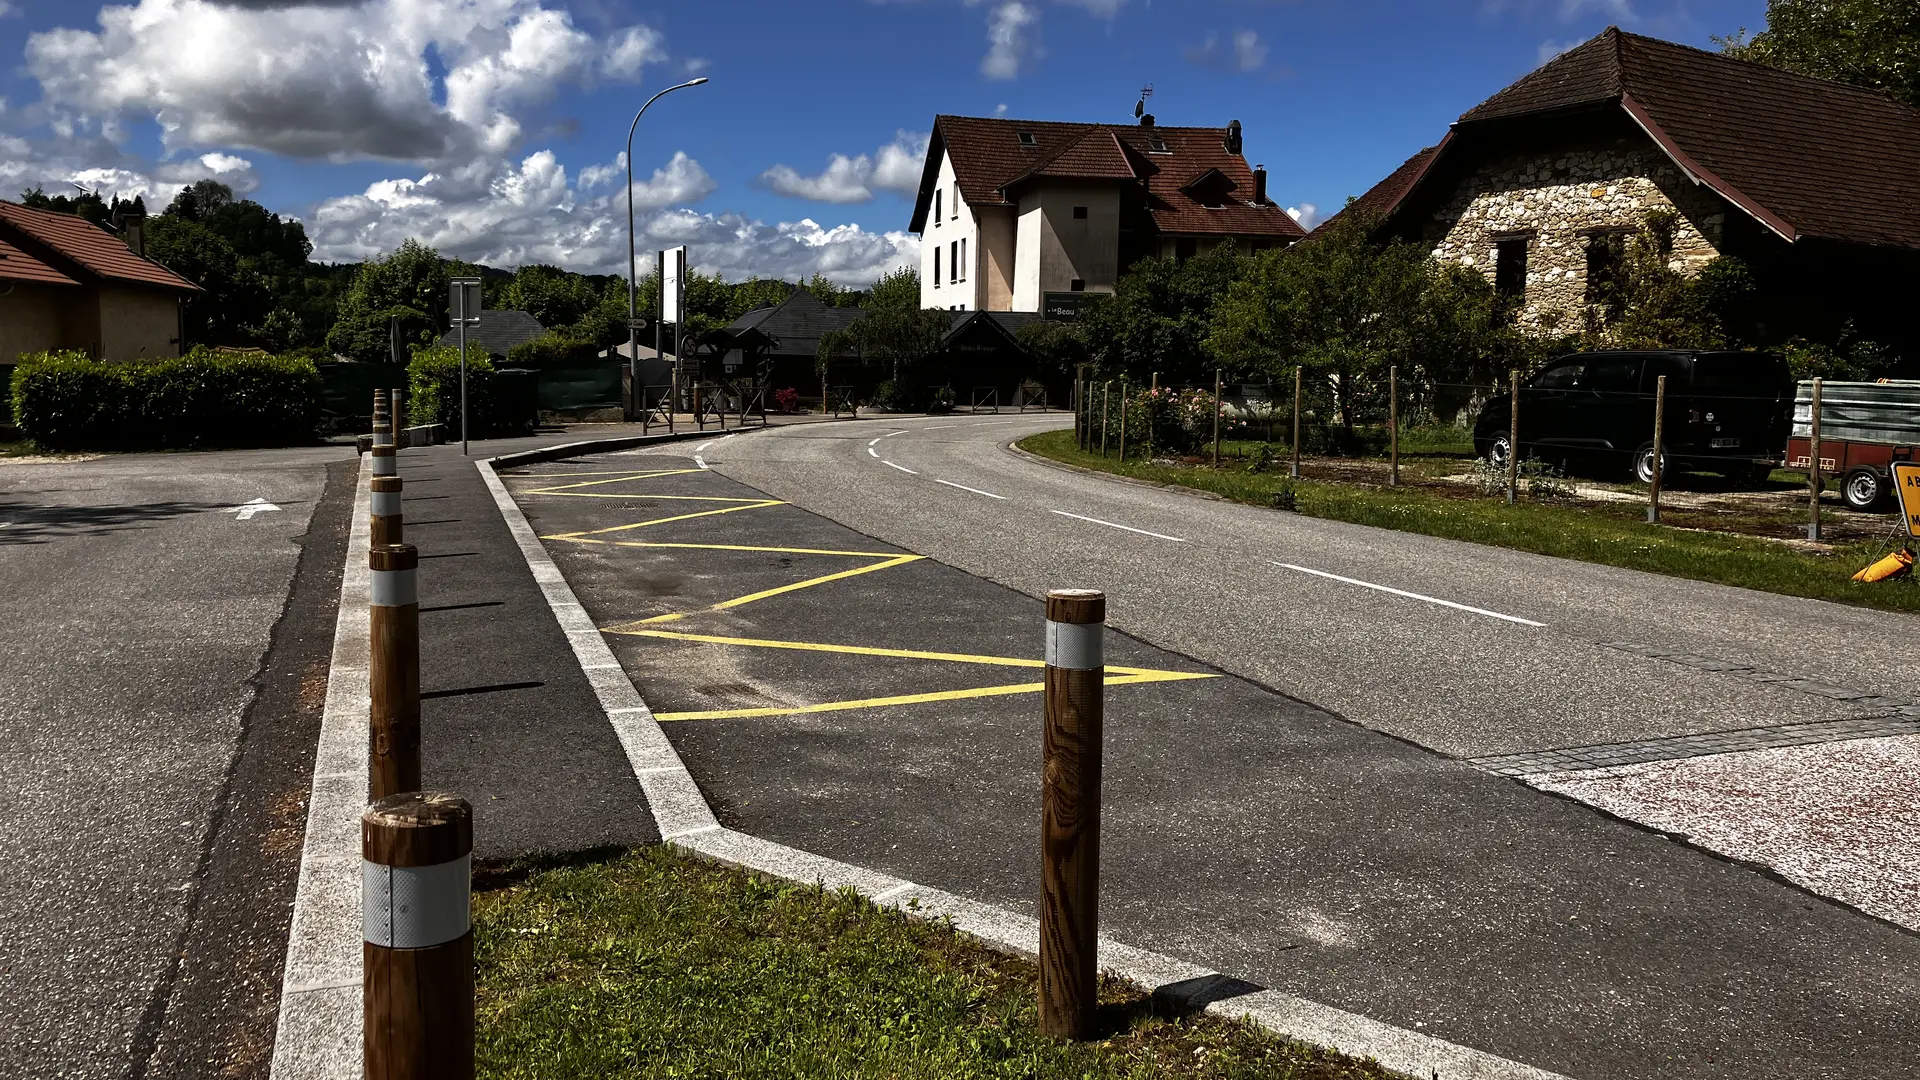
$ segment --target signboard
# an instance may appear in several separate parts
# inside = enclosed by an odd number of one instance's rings
[[[1047,321],[1066,322],[1077,322],[1088,293],[1082,292],[1046,292],[1043,297],[1042,314]]]
[[[1890,465],[1894,489],[1909,537],[1920,538],[1920,462],[1900,461]]]
[[[454,325],[477,322],[482,309],[481,278],[454,278],[450,283],[449,321]]]
[[[687,248],[680,246],[662,251],[662,301],[661,306],[662,318],[677,325],[684,322],[686,263]]]

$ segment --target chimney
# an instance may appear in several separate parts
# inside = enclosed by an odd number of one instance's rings
[[[1141,115],[1140,120],[1140,126],[1150,128],[1155,125],[1155,119],[1152,113],[1146,113]]]
[[[127,245],[135,255],[144,257],[144,218],[128,218],[122,229],[122,236]]]
[[[1242,128],[1240,120],[1234,119],[1229,124],[1226,130],[1226,136],[1223,144],[1227,153],[1238,156],[1242,153]]]
[[[1267,185],[1268,175],[1264,165],[1257,165],[1253,171],[1254,190],[1253,199],[1254,204],[1258,206],[1267,206]]]

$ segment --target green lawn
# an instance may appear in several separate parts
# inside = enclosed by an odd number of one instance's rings
[[[1035,1031],[1036,974],[1032,964],[985,948],[943,926],[885,911],[858,897],[776,882],[680,856],[658,846],[566,864],[524,864],[480,873],[474,902],[480,1076],[502,1078],[705,1077],[956,1078],[1289,1078],[1293,1080],[1386,1080],[1381,1068],[1277,1038],[1245,1024],[1204,1017],[1180,1020],[1156,1018],[1139,992],[1111,981],[1103,989],[1105,1038],[1084,1045],[1053,1041]]]
[[[1797,551],[1775,541],[1683,527],[1706,519],[1677,510],[1665,514],[1668,525],[1646,525],[1641,504],[1617,503],[1575,506],[1547,501],[1508,506],[1499,497],[1463,497],[1459,491],[1289,479],[1283,450],[1273,471],[1255,474],[1225,460],[1218,471],[1205,466],[1117,461],[1078,450],[1070,429],[1031,436],[1018,444],[1027,451],[1065,463],[1215,493],[1236,501],[1271,507],[1278,492],[1292,491],[1297,512],[1307,515],[1517,549],[1537,553],[1786,594],[1894,610],[1920,610],[1920,588],[1910,578],[1863,586],[1848,579],[1872,557],[1878,545],[1869,541],[1836,544],[1831,555]]]

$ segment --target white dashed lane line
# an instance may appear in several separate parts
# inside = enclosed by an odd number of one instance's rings
[[[1082,521],[1174,542],[1188,542],[1183,538],[1170,536],[1112,522],[1053,509],[1052,513]]]
[[[936,479],[934,482],[983,496],[1007,502],[1007,497],[956,483],[942,479]]]
[[[1275,562],[1274,565],[1299,572],[1390,594],[1531,627],[1545,627],[1544,623],[1386,586],[1289,563]]]

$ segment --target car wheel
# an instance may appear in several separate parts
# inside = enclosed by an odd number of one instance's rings
[[[1868,511],[1876,507],[1886,495],[1886,485],[1878,473],[1868,468],[1858,468],[1846,473],[1841,485],[1842,497],[1848,507],[1857,511]]]
[[[1635,479],[1642,483],[1651,483],[1654,477],[1654,445],[1650,442],[1638,448],[1632,456],[1632,474]],[[1671,463],[1663,451],[1660,457],[1660,476],[1663,482],[1669,478]]]
[[[1509,433],[1504,432],[1495,435],[1488,441],[1485,457],[1494,465],[1505,469],[1511,455],[1511,443]]]

